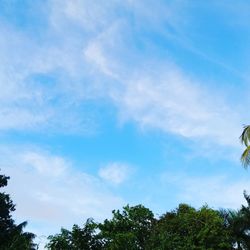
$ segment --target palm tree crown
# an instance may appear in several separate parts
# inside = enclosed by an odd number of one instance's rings
[[[240,140],[242,144],[246,147],[241,156],[241,161],[244,167],[247,168],[250,164],[250,125],[247,125],[246,127],[245,125],[242,133],[240,137]]]

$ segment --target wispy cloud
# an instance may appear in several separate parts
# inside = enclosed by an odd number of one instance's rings
[[[1,148],[1,156],[0,167],[4,174],[12,176],[7,189],[17,206],[15,216],[19,219],[25,219],[31,222],[31,226],[38,235],[46,235],[49,233],[54,233],[62,226],[67,227],[71,227],[73,223],[84,222],[85,218],[92,217],[99,221],[110,215],[110,211],[116,207],[120,207],[124,202],[122,198],[112,194],[103,182],[98,178],[76,169],[69,161],[60,156],[52,155],[45,151],[38,150],[24,149],[10,147],[6,149]]]
[[[116,83],[106,89],[106,95],[110,97],[114,104],[119,108],[121,120],[125,121],[129,120],[133,120],[141,127],[157,128],[165,132],[171,132],[189,138],[201,139],[203,138],[208,141],[215,142],[221,145],[237,146],[238,135],[241,128],[241,122],[242,118],[239,114],[238,110],[234,110],[225,97],[215,93],[214,89],[206,87],[206,83],[202,82],[186,73],[170,61],[162,63],[161,61],[144,63],[142,67],[135,66],[131,71],[129,76],[125,76],[130,66],[126,68],[122,67],[117,71],[112,66],[114,58],[110,59],[110,55],[105,57],[105,51],[108,50],[103,42],[97,41],[95,48],[102,53],[98,56],[94,53],[91,54],[87,48],[85,55],[91,56],[91,61],[99,70],[103,74],[112,79],[116,79]],[[119,59],[115,58],[119,63]]]
[[[77,1],[73,2],[63,1],[62,6],[58,9],[59,1],[50,1],[47,6],[49,15],[47,29],[43,35],[39,47],[35,40],[30,40],[28,35],[10,27],[6,29],[1,26],[4,35],[1,39],[2,52],[0,56],[5,65],[0,72],[0,84],[4,94],[0,95],[0,116],[3,121],[0,126],[1,130],[16,129],[36,129],[47,128],[62,131],[89,131],[95,122],[83,108],[88,98],[95,98],[100,95],[112,101],[114,105],[118,107],[121,120],[133,120],[141,127],[149,127],[191,138],[203,138],[207,140],[215,141],[223,145],[235,145],[241,126],[242,117],[239,117],[239,111],[233,108],[221,94],[216,94],[215,89],[204,87],[205,83],[197,77],[192,77],[183,69],[167,57],[163,60],[155,57],[150,60],[141,54],[135,57],[133,52],[138,51],[131,36],[135,32],[123,13],[120,18],[115,12],[125,6],[126,11],[133,14],[137,23],[142,24],[142,20],[151,20],[153,30],[161,20],[155,20],[142,6],[130,1],[126,2],[122,5],[111,3],[98,4],[86,1]],[[172,25],[180,25],[170,10],[179,7],[172,4],[164,7],[168,14],[165,21]],[[69,26],[65,35],[59,30]],[[51,38],[51,43],[46,42]]]
[[[122,163],[114,162],[100,168],[99,172],[99,176],[106,181],[116,185],[121,184],[128,179],[132,171],[132,169],[129,165]]]
[[[23,153],[21,156],[22,163],[33,168],[40,174],[43,175],[52,176],[56,176],[56,177],[64,174],[68,171],[67,170],[69,163],[68,163],[62,158],[57,156],[43,155],[39,153],[35,152],[26,152],[28,153]]]
[[[241,130],[240,118],[235,110],[234,112],[227,103],[222,100],[214,93],[212,97],[210,90],[203,87],[198,83],[181,72],[178,69],[166,67],[166,69],[158,70],[154,71],[153,74],[139,74],[126,83],[126,90],[119,96],[115,100],[120,109],[121,114],[124,119],[131,119],[135,121],[142,127],[147,127],[158,128],[166,132],[170,132],[190,138],[206,138],[211,141],[226,145],[236,145],[239,131]]]
[[[84,73],[79,68],[79,64],[80,57],[75,55],[81,48],[77,52],[73,48],[72,44],[67,44],[59,45],[60,49],[53,43],[48,45],[44,40],[40,46],[26,35],[12,28],[7,29],[0,26],[1,33],[4,34],[1,38],[0,46],[2,51],[0,57],[3,64],[0,71],[0,84],[1,88],[0,99],[0,115],[1,119],[0,130],[20,130],[41,131],[45,129],[50,129],[50,131],[68,131],[72,132],[76,131],[85,133],[93,124],[90,117],[86,115],[86,111],[79,101],[88,99],[87,89],[84,84],[79,84],[81,78]],[[71,50],[68,46],[72,46]]]
[[[249,177],[242,177],[238,180],[234,180],[230,179],[228,175],[200,176],[194,176],[182,173],[169,173],[164,173],[161,177],[161,181],[162,185],[171,185],[171,188],[176,189],[176,197],[178,200],[178,202],[184,202],[199,207],[206,203],[210,206],[217,208],[231,208],[235,209],[240,208],[241,204],[245,204],[245,200],[243,194],[243,190],[250,191],[250,186],[248,180]]]
[[[168,133],[168,132],[180,135],[189,138],[208,141],[222,145],[233,146],[237,147],[239,132],[241,129],[243,118],[239,109],[233,106],[230,102],[221,92],[216,93],[216,89],[208,86],[207,82],[191,75],[174,63],[171,59],[166,57],[164,61],[160,59],[153,58],[152,60],[141,58],[134,63],[132,54],[128,53],[124,60],[121,48],[126,46],[125,42],[126,38],[122,39],[123,43],[113,44],[110,48],[110,40],[117,40],[124,26],[120,22],[116,29],[105,31],[99,36],[92,40],[88,47],[86,47],[84,53],[89,62],[102,74],[110,79],[112,85],[107,85],[105,80],[104,94],[110,98],[118,108],[120,112],[120,118],[124,121],[130,120],[134,121],[141,127],[156,128]],[[117,47],[120,49],[118,54],[114,53]]]

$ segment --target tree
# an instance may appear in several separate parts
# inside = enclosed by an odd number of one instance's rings
[[[244,126],[243,132],[242,133],[240,137],[240,140],[242,144],[246,147],[241,156],[241,161],[244,167],[247,168],[250,164],[250,126],[248,125],[249,126]]]
[[[92,219],[88,219],[83,228],[76,225],[73,226],[72,231],[69,231],[65,229],[61,229],[61,233],[48,237],[49,241],[47,245],[48,249],[53,250],[77,250],[81,249],[88,250],[137,250],[146,249],[146,245],[155,221],[153,213],[148,209],[140,205],[132,207],[128,206],[123,207],[123,211],[117,210],[113,210],[113,216],[110,220],[106,219],[103,223],[95,223]]]
[[[160,249],[169,250],[177,249],[180,250],[187,250],[185,249],[194,250],[226,250],[231,249],[231,243],[229,230],[225,226],[222,218],[218,212],[205,206],[198,210],[197,210],[190,206],[185,204],[180,204],[177,209],[162,216],[161,216],[152,232],[147,249],[162,250]]]
[[[31,233],[23,232],[24,227],[27,225],[27,222],[24,222],[16,226],[11,214],[11,213],[15,211],[15,206],[9,195],[4,192],[0,192],[0,250],[28,250],[35,249],[36,245],[33,242],[35,235]],[[9,178],[4,175],[0,175],[0,188],[7,186]]]
[[[49,249],[54,250],[69,250],[71,249],[72,241],[71,237],[71,233],[70,231],[63,228],[61,228],[61,232],[60,233],[53,236],[51,234],[48,238],[49,241],[47,245],[45,246]]]
[[[96,233],[97,225],[93,220],[94,219],[87,219],[87,220],[83,228],[81,229],[79,226],[75,225],[73,226],[72,233],[71,233],[73,245],[71,249],[78,249],[93,250],[97,250],[101,249],[103,244],[98,234]]]
[[[225,224],[229,230],[231,234],[233,243],[234,249],[239,250],[248,249],[247,247],[247,243],[244,234],[245,223],[243,215],[240,210],[224,210],[222,211],[221,212],[221,216],[224,218]]]
[[[102,242],[99,238],[96,232],[97,224],[91,219],[87,219],[86,223],[84,224],[83,229],[76,225],[73,225],[72,231],[67,230],[63,228],[62,228],[60,233],[53,236],[52,235],[48,237],[49,242],[46,246],[48,249],[53,250],[77,250],[81,249],[88,250],[97,250],[102,249]]]
[[[152,229],[155,222],[154,215],[149,209],[141,205],[131,207],[128,205],[123,207],[123,211],[115,210],[112,211],[114,217],[110,220],[104,220],[103,224],[99,224],[100,235],[104,242],[104,249],[113,250],[136,250],[145,249],[148,240]]]
[[[232,240],[234,247],[234,249],[241,250],[250,249],[250,201],[250,197],[244,190],[244,197],[247,202],[247,206],[243,205],[242,204],[241,209],[237,210],[221,210],[221,215],[224,219],[225,224],[230,231],[231,232]]]

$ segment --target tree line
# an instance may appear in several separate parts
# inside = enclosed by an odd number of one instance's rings
[[[69,230],[62,228],[59,233],[48,237],[48,241],[46,248],[52,250],[188,250],[223,250],[236,249],[241,250],[250,249],[250,197],[245,191],[244,194],[247,205],[242,205],[239,210],[217,210],[210,208],[206,205],[198,209],[186,204],[180,204],[177,208],[162,215],[156,218],[152,211],[142,205],[132,206],[127,205],[121,210],[112,210],[112,219],[106,219],[101,223],[96,222],[90,218],[81,226],[75,225]],[[27,223],[16,224],[11,214],[15,210],[15,206],[9,195],[4,192],[0,192],[0,250],[34,250],[39,248],[34,242],[35,234],[23,231]],[[0,175],[0,189],[6,186],[9,178],[4,175]]]
[[[116,209],[112,213],[113,215],[111,219],[107,219],[102,223],[97,223],[92,219],[88,219],[82,227],[74,225],[71,231],[62,228],[60,233],[49,237],[47,248],[53,250],[78,250],[82,249],[87,250],[175,250],[225,250],[236,249],[241,250],[246,249],[250,249],[250,196],[244,193],[245,198],[247,202],[247,206],[242,205],[241,209],[237,210],[215,210],[206,206],[196,209],[186,204],[181,204],[175,209],[162,215],[158,218],[155,218],[154,214],[147,208],[141,205],[134,206],[130,207],[129,205],[123,207],[122,211]]]

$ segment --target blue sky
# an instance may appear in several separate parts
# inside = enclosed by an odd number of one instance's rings
[[[0,166],[3,173],[11,176],[8,189],[17,205],[16,220],[29,220],[28,228],[40,236],[57,232],[61,226],[70,227],[75,223],[82,224],[88,216],[99,220],[111,216],[111,211],[127,204],[143,204],[159,214],[174,208],[182,201],[198,207],[206,203],[212,207],[238,208],[243,201],[243,189],[250,190],[249,172],[242,168],[239,159],[242,148],[238,140],[243,124],[249,124],[249,102],[250,29],[249,22],[250,4],[245,1],[187,1],[139,1],[130,0],[120,1],[60,0],[34,1],[0,0],[0,7],[0,155]]]

